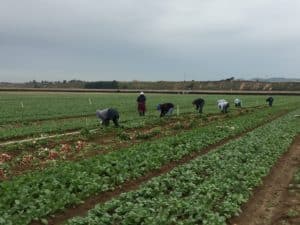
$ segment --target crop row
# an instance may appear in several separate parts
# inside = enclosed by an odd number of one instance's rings
[[[171,137],[163,138],[153,142],[148,142],[107,154],[98,156],[77,162],[65,162],[44,170],[25,174],[0,183],[0,189],[3,194],[0,195],[0,224],[12,225],[23,224],[27,224],[34,219],[39,219],[56,211],[64,209],[68,205],[81,202],[85,198],[93,194],[113,189],[128,180],[140,177],[150,171],[159,168],[170,161],[177,160],[192,152],[198,151],[225,138],[238,134],[263,122],[270,116],[270,111],[266,110],[262,110],[255,113],[234,118],[228,121],[216,122],[206,126]]]
[[[39,137],[40,135],[44,135],[54,133],[63,133],[69,131],[88,129],[89,130],[98,128],[101,122],[94,116],[91,117],[73,118],[71,119],[59,120],[43,121],[31,123],[27,123],[22,125],[12,124],[3,125],[0,129],[0,140],[4,141],[5,140],[26,137]],[[121,120],[120,122],[123,128],[138,128],[142,127],[146,124],[150,124],[152,125],[163,122],[157,116],[155,117],[151,116],[147,116],[147,120],[143,117],[138,117],[134,119],[130,117],[128,121]],[[184,116],[186,117],[189,115],[185,114]],[[179,116],[183,118],[183,115]]]
[[[106,203],[97,205],[94,209],[90,210],[89,215],[83,218],[78,217],[71,220],[66,224],[71,225],[99,225],[103,224],[107,225],[114,224],[159,224],[163,225],[172,224],[181,224],[226,225],[226,220],[239,213],[241,204],[246,202],[249,198],[253,189],[262,182],[262,178],[267,175],[269,171],[277,160],[289,146],[296,134],[300,132],[299,120],[295,122],[294,113],[290,114],[262,127],[258,128],[239,139],[231,142],[203,156],[198,158],[183,166],[178,167],[169,173],[153,179],[142,186],[139,190],[122,194],[121,196]]]
[[[56,120],[52,120],[31,122],[26,122],[18,124],[7,124],[0,126],[0,140],[5,140],[26,137],[37,137],[42,134],[53,133],[63,133],[67,131],[71,131],[85,129],[94,129],[99,127],[99,122],[95,116],[84,116],[79,118],[73,118]],[[138,117],[134,111],[132,114],[121,114],[121,118],[120,122],[123,127],[131,128],[144,126],[146,124],[153,124],[161,121],[157,116],[152,115],[145,117]],[[275,111],[279,108],[285,108],[292,103],[287,101],[273,107],[273,111]],[[212,112],[216,111],[215,106],[213,108],[204,110],[207,112]],[[179,116],[185,117],[186,113]],[[232,112],[236,112],[238,110],[233,109]],[[291,108],[296,106],[293,103]],[[189,107],[192,109],[192,106]]]
[[[124,94],[118,93],[107,94],[100,93],[96,94],[60,93],[0,93],[0,102],[1,106],[0,117],[0,125],[15,122],[23,123],[25,121],[33,121],[47,119],[53,119],[76,116],[82,116],[93,115],[97,109],[112,107],[117,108],[121,114],[122,119],[127,120],[137,115],[136,102],[137,94]],[[194,112],[191,102],[196,98],[200,96],[198,95],[146,94],[147,98],[147,115],[157,116],[156,105],[163,102],[173,102],[176,106],[180,105],[180,112]],[[225,96],[231,103],[235,97],[240,97],[243,101],[243,105],[248,107],[250,106],[266,104],[265,100],[266,96]],[[201,95],[206,101],[204,112],[213,112],[217,111],[216,104],[216,100],[225,97],[221,95]],[[275,98],[275,104],[281,104],[287,102],[293,102],[298,98],[296,97],[279,96]]]
[[[38,136],[47,134],[48,133],[62,133],[68,131],[75,130],[79,130],[84,128],[89,129],[95,128],[99,125],[99,121],[97,121],[95,116],[93,117],[85,117],[73,119],[62,120],[54,121],[56,120],[47,121],[43,121],[38,123],[34,123],[19,125],[13,124],[7,125],[0,127],[0,140],[4,140],[32,136],[38,137]]]
[[[145,122],[150,123],[158,120],[158,113],[155,109],[156,104],[160,102],[169,101],[174,102],[176,106],[176,113],[178,105],[180,114],[188,112],[195,112],[191,102],[197,95],[148,95],[147,108],[147,116],[142,118],[137,115],[135,99],[136,96],[131,94],[101,94],[95,95],[57,94],[48,95],[42,94],[35,94],[20,96],[13,94],[0,96],[0,105],[2,100],[4,106],[0,113],[0,140],[4,140],[32,136],[36,136],[47,133],[61,133],[67,131],[85,129],[93,129],[100,125],[94,114],[97,108],[113,107],[118,108],[120,115],[120,121],[122,125],[129,127],[139,126]],[[204,112],[209,113],[218,112],[216,105],[216,99],[224,97],[216,95],[203,96],[206,100]],[[257,105],[265,105],[264,96],[242,96],[243,102],[243,106],[247,107]],[[298,97],[284,97],[280,96],[275,99],[275,107],[285,107],[288,105],[293,105],[296,101]],[[78,118],[68,118],[56,120],[56,118],[71,117],[74,116],[82,116]],[[231,101],[235,96],[226,96],[227,99]],[[25,105],[22,109],[20,102]],[[38,120],[46,118],[50,120]]]

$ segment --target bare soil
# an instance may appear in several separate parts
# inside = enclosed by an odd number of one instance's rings
[[[280,158],[267,176],[263,179],[263,184],[254,191],[251,198],[242,208],[242,213],[238,216],[231,219],[227,224],[234,225],[300,225],[300,191],[299,187],[293,190],[289,188],[296,170],[300,168],[300,135],[298,135],[286,153]]]

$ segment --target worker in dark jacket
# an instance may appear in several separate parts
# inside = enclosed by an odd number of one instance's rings
[[[195,99],[192,103],[196,108],[196,110],[200,113],[204,112],[203,111],[203,109],[205,102],[205,100],[201,98],[197,98],[199,99]]]
[[[164,104],[160,104],[156,107],[158,108],[156,109],[161,111],[160,116],[161,117],[165,116],[166,115],[171,115],[173,111],[174,107],[175,106],[171,103],[162,103]]]
[[[236,98],[234,101],[235,107],[241,107],[241,103],[242,104],[240,99]]]
[[[146,98],[144,94],[144,92],[141,92],[137,99],[138,107],[138,111],[140,116],[144,116],[145,115],[146,107]]]
[[[101,124],[105,126],[108,126],[111,119],[112,120],[117,128],[119,126],[118,122],[119,118],[119,114],[117,110],[110,108],[105,108],[107,109],[100,110],[96,110],[96,114],[97,118],[101,120]]]
[[[273,97],[269,97],[266,99],[266,103],[267,101],[269,105],[271,108],[274,100]]]

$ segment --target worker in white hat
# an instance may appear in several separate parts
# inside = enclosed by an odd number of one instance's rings
[[[138,109],[139,115],[141,116],[145,116],[146,106],[146,98],[144,94],[144,92],[140,92],[140,94],[137,99]]]

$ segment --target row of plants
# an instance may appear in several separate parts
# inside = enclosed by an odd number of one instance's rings
[[[105,138],[106,136],[113,137],[117,137],[121,140],[131,140],[133,132],[137,139],[147,139],[161,132],[161,129],[171,129],[173,128],[177,131],[184,130],[206,125],[211,122],[218,120],[230,119],[233,117],[239,116],[260,110],[272,112],[275,115],[286,108],[276,107],[272,109],[270,108],[257,109],[259,108],[245,108],[226,114],[186,114],[178,116],[160,119],[154,118],[142,121],[131,122],[127,121],[121,127],[116,130],[116,128],[112,126],[105,127],[101,126],[96,129],[91,130],[91,127],[87,128],[87,127],[80,129],[78,134],[74,134],[69,136],[55,136],[52,138],[46,138],[49,136],[45,133],[36,133],[43,137],[43,138],[36,137],[31,141],[18,142],[18,141],[7,144],[1,146],[0,152],[21,151],[28,149],[32,150],[45,147],[50,148],[56,145],[60,145],[66,142],[68,143],[80,140],[91,141],[100,137]]]
[[[262,110],[255,113],[237,117],[227,121],[217,121],[205,127],[197,128],[191,131],[183,132],[178,135],[136,145],[117,151],[76,162],[69,162],[59,163],[54,167],[49,167],[42,171],[38,171],[25,174],[0,183],[0,189],[3,194],[0,195],[0,222],[4,220],[6,225],[28,224],[30,221],[40,219],[47,215],[51,214],[58,210],[62,210],[70,205],[80,203],[84,199],[93,194],[113,189],[128,180],[140,177],[152,170],[159,168],[163,165],[171,161],[178,160],[192,152],[199,151],[208,146],[231,136],[238,134],[263,122],[269,117],[273,115],[270,110]]]
[[[73,119],[61,120],[41,121],[43,122],[29,124],[20,126],[19,127],[14,124],[7,125],[0,127],[0,140],[2,141],[19,138],[28,137],[37,137],[44,136],[48,135],[52,133],[63,133],[67,131],[79,130],[83,128],[88,129],[93,129],[99,126],[99,122],[94,115],[93,117],[85,117]]]
[[[63,118],[68,117],[94,115],[96,109],[101,109],[109,107],[117,108],[122,114],[122,119],[127,120],[137,114],[136,103],[137,94],[111,93],[84,93],[28,93],[12,92],[6,93],[0,92],[0,104],[6,107],[2,107],[0,113],[0,125],[15,122],[21,123],[39,120]],[[156,116],[156,105],[163,102],[173,102],[176,106],[180,105],[180,112],[192,112],[193,110],[191,103],[195,98],[199,97],[199,95],[187,95],[165,94],[146,94],[147,100],[147,115]],[[228,101],[233,102],[233,98],[240,97],[243,101],[244,106],[250,107],[249,106],[265,104],[265,96],[225,96]],[[206,100],[205,111],[210,112],[216,111],[216,100],[225,97],[221,95],[201,95]],[[284,100],[293,101],[295,97],[275,97],[276,104],[280,104],[284,102]]]
[[[0,141],[10,140],[18,138],[31,137],[38,137],[42,135],[47,135],[55,133],[63,133],[69,131],[74,131],[82,129],[96,129],[100,126],[100,122],[95,115],[91,117],[70,118],[68,119],[53,120],[34,122],[26,122],[21,125],[19,124],[8,124],[0,126]],[[147,123],[148,125],[161,124],[163,121],[157,116],[152,116],[142,117],[136,116],[135,118],[127,116],[127,120],[121,119],[120,121],[121,125],[120,129],[137,128],[144,127]],[[178,116],[175,118],[182,118],[191,117],[195,116],[195,114],[186,113]],[[238,113],[238,110],[232,110],[231,113]],[[204,115],[210,115],[210,113]]]
[[[63,133],[69,131],[77,131],[81,129],[95,129],[99,127],[99,122],[96,116],[84,116],[77,118],[73,118],[54,120],[27,122],[26,121],[19,123],[5,124],[0,127],[0,141],[10,140],[28,137],[38,137],[44,135],[59,133]],[[157,124],[162,123],[158,116],[158,112],[154,111],[145,117],[139,117],[136,112],[134,107],[129,111],[125,108],[121,111],[120,123],[123,128],[139,128],[144,126],[147,124]],[[299,101],[295,103],[295,98],[291,97],[286,99],[286,101],[278,100],[277,104],[272,108],[287,108],[291,105],[299,105]],[[205,106],[205,116],[213,113],[218,113],[215,105],[211,105],[209,106]],[[194,110],[191,104],[186,108],[180,109],[180,117],[186,117],[187,113]],[[254,105],[259,102],[252,96],[250,97],[248,105]],[[179,100],[182,104],[187,104],[182,100],[187,100],[183,97],[180,98],[183,98]],[[230,113],[236,113],[237,109],[232,108]],[[214,98],[217,96],[213,96]]]
[[[138,116],[136,109],[135,94],[93,94],[89,95],[67,94],[53,94],[49,95],[39,94],[27,94],[23,95],[9,94],[0,97],[0,104],[6,105],[0,113],[0,140],[5,140],[30,136],[38,136],[42,133],[58,133],[85,128],[90,129],[96,128],[99,124],[95,116],[95,110],[100,108],[113,107],[118,109],[120,113],[121,125],[133,127],[138,126],[146,122],[149,123],[158,120],[158,113],[155,109],[157,104],[163,102],[170,101],[174,103],[176,107],[175,114],[177,113],[177,106],[179,114],[194,112],[194,108],[191,103],[193,99],[200,96],[194,95],[165,95],[149,94],[147,104],[147,116],[142,118]],[[243,106],[250,107],[258,105],[266,105],[264,96],[225,96],[231,102],[236,97],[240,97],[243,101]],[[206,100],[204,111],[206,113],[215,113],[219,111],[216,106],[216,100],[225,97],[218,95],[201,96]],[[296,96],[278,96],[275,100],[276,105],[280,107],[290,105],[298,101]],[[73,116],[82,116],[77,118],[67,118]]]
[[[177,135],[181,132],[205,125],[217,120],[228,120],[237,114],[223,115],[218,115],[202,115],[196,116],[192,114],[190,119],[185,114],[185,118],[181,117],[171,118],[167,120],[161,120],[159,124],[148,126],[145,125],[142,129],[118,129],[118,131],[111,129],[99,130],[91,132],[87,129],[82,130],[79,135],[59,137],[49,139],[35,140],[26,142],[7,145],[3,147],[0,152],[0,180],[8,179],[14,176],[22,174],[30,170],[43,169],[46,167],[56,165],[57,161],[78,160],[98,154],[106,153],[110,151],[130,146],[146,140],[148,141],[155,138],[170,136],[176,133]],[[237,112],[239,116],[248,113],[253,113],[254,109],[249,110],[248,109]],[[82,147],[78,148],[78,143],[84,143]]]
[[[107,153],[111,151],[130,146],[146,140],[150,141],[156,138],[160,138],[173,135],[203,126],[207,125],[217,120],[228,120],[238,115],[232,114],[228,115],[216,115],[206,116],[202,115],[189,118],[174,118],[167,120],[162,120],[162,122],[167,122],[167,124],[160,124],[160,126],[155,126],[151,128],[147,126],[140,129],[122,129],[115,133],[115,129],[104,130],[100,130],[92,133],[87,130],[79,135],[58,138],[49,140],[33,141],[12,145],[8,145],[3,148],[0,153],[0,180],[9,179],[13,176],[19,175],[32,170],[43,169],[49,166],[54,166],[59,162],[70,160],[79,160],[99,154]],[[272,109],[272,115],[266,119],[270,120],[282,112]],[[239,111],[239,116],[248,113],[254,113],[255,109],[250,110],[246,109],[245,111]],[[265,111],[271,112],[270,108],[265,109]],[[81,142],[80,147],[79,149],[77,144]],[[1,160],[1,155],[3,155],[3,160]],[[263,113],[267,116],[267,112]],[[54,159],[56,163],[52,163]]]
[[[6,145],[1,147],[0,156],[4,156],[0,160],[0,180],[8,179],[13,176],[23,173],[29,170],[44,168],[48,166],[55,165],[52,161],[54,158],[56,161],[77,160],[90,156],[117,149],[135,144],[144,140],[150,140],[154,138],[169,136],[186,130],[190,130],[196,127],[204,126],[214,121],[222,119],[228,120],[235,116],[253,112],[258,109],[244,109],[228,115],[217,114],[217,115],[210,114],[203,115],[187,114],[183,117],[173,117],[166,120],[157,120],[150,124],[145,124],[139,129],[125,128],[116,130],[111,127],[103,129],[98,129],[91,132],[86,128],[81,130],[80,134],[76,135],[56,137],[49,139],[34,140],[25,142]],[[85,143],[83,148],[78,151],[78,142]],[[65,151],[65,146],[69,146],[68,151]]]
[[[300,124],[299,119],[295,121],[294,113],[288,115],[274,121],[249,133],[240,139],[232,141],[225,145],[203,156],[196,159],[185,165],[176,168],[170,172],[161,176],[155,178],[143,185],[136,191],[121,194],[119,197],[103,204],[98,204],[94,209],[90,210],[86,217],[79,217],[71,219],[65,224],[72,225],[80,225],[121,224],[125,225],[130,224],[159,224],[163,225],[182,224],[225,225],[227,220],[241,211],[241,205],[247,201],[251,195],[252,190],[262,182],[262,178],[267,175],[272,167],[280,156],[287,150],[293,139],[300,131]],[[300,113],[299,110],[295,113]]]

